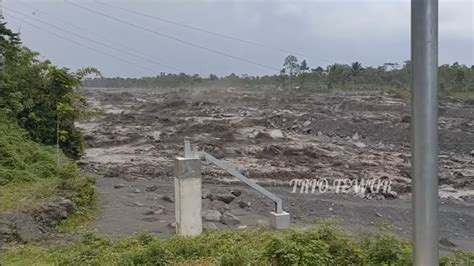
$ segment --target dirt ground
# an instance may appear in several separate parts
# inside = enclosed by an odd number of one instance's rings
[[[284,207],[291,215],[292,226],[303,227],[308,226],[321,219],[332,218],[352,232],[374,232],[384,225],[400,237],[409,239],[411,232],[411,218],[409,126],[410,118],[409,104],[405,100],[378,94],[309,94],[304,92],[262,91],[244,91],[231,88],[218,90],[200,89],[188,90],[100,89],[88,88],[81,91],[99,115],[78,125],[84,130],[87,145],[86,156],[80,161],[82,169],[105,176],[98,181],[101,213],[94,225],[99,233],[119,237],[146,231],[168,236],[174,232],[173,158],[183,155],[183,141],[188,138],[195,147],[236,165],[241,172],[263,185],[283,199]],[[440,105],[440,171],[441,247],[446,250],[474,251],[474,104],[450,101]],[[203,185],[206,197],[203,201],[205,212],[205,227],[211,229],[222,228],[249,229],[268,224],[268,213],[273,210],[273,203],[217,168],[203,162]],[[342,178],[354,180],[377,178],[391,180],[393,193],[293,193],[289,182],[294,179],[322,179],[331,181]],[[231,200],[227,205],[222,198]]]

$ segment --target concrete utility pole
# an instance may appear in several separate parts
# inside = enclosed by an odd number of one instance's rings
[[[188,157],[184,158],[180,157],[175,159],[175,177],[174,181],[175,185],[175,206],[176,228],[176,233],[185,236],[195,236],[201,234],[202,230],[202,191],[201,162],[199,158],[193,158],[190,150],[187,146],[185,152]]]
[[[3,51],[0,50],[0,71],[2,71],[4,66],[5,60],[4,56],[3,55]],[[3,5],[2,7],[3,3],[2,0],[0,0],[0,23],[2,23],[4,18],[3,15]]]
[[[412,130],[412,190],[413,202],[412,206],[413,216],[413,265],[439,265],[439,255],[438,244],[439,240],[438,195],[438,101],[437,97],[438,81],[438,0],[411,0],[411,46],[412,80],[412,120],[411,124]]]
[[[0,0],[0,22],[2,22],[4,18],[3,15],[3,2],[4,1]]]

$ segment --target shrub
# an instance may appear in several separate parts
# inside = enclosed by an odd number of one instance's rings
[[[70,246],[61,246],[45,248],[26,246],[10,250],[5,253],[0,262],[22,265],[38,264],[73,265],[85,264],[92,265],[411,265],[411,244],[398,240],[389,234],[383,233],[379,235],[363,237],[361,242],[356,240],[335,227],[320,227],[304,230],[270,231],[266,230],[248,231],[220,231],[206,232],[196,237],[184,237],[174,236],[168,239],[160,239],[147,234],[120,240],[114,240],[104,237],[98,237],[92,234],[85,235],[81,243]],[[474,260],[474,254],[458,252],[449,257],[443,257],[441,265],[467,265]]]
[[[69,197],[80,207],[88,207],[94,204],[95,200],[95,180],[89,177],[82,175],[75,163],[66,158],[62,154],[57,152],[54,148],[41,145],[29,140],[27,133],[23,129],[18,126],[14,120],[6,118],[6,115],[0,115],[0,211],[31,205],[32,208],[35,204],[41,203],[41,199],[60,195]],[[58,155],[62,161],[58,166],[57,161]],[[26,200],[18,201],[20,198]]]

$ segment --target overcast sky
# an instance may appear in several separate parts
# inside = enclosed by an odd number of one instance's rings
[[[57,64],[74,70],[84,66],[94,66],[100,69],[105,76],[118,76],[137,77],[155,75],[161,72],[179,72],[156,64],[157,62],[172,66],[187,73],[226,75],[230,73],[257,75],[277,73],[289,51],[297,55],[298,59],[306,59],[310,67],[325,66],[330,62],[347,63],[358,61],[365,65],[380,65],[386,62],[402,62],[410,58],[410,2],[406,0],[331,0],[282,1],[268,0],[264,1],[236,0],[170,0],[126,1],[98,0],[112,5],[229,36],[261,44],[257,46],[158,21],[86,0],[68,0],[74,3],[168,36],[217,51],[216,53],[136,28],[84,10],[59,0],[3,0],[5,19],[14,31],[20,31],[24,44]],[[474,65],[474,0],[440,0],[440,34],[439,51],[441,64],[457,62],[469,65]],[[22,16],[12,10],[97,41],[132,53],[139,52],[147,59],[133,57],[127,54],[69,34],[26,17],[23,22],[13,18]],[[36,28],[30,24],[43,28],[134,64],[129,64],[112,57],[83,47]],[[236,60],[217,53],[223,53],[257,63],[262,66]]]

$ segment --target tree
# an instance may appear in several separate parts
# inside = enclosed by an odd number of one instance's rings
[[[303,73],[307,73],[305,72],[309,70],[309,68],[306,61],[307,60],[303,60],[301,63],[300,67],[300,71]]]
[[[300,67],[298,63],[298,60],[295,56],[291,55],[290,55],[285,58],[283,66],[289,76],[288,79],[288,86],[290,90],[291,88],[291,81],[292,77],[297,75],[299,73],[300,69]]]
[[[286,70],[286,71],[290,76],[290,78],[298,74],[300,70],[300,66],[299,66],[297,57],[293,56],[294,55],[290,55],[285,58],[284,63],[283,65]]]
[[[210,74],[209,76],[209,80],[212,80],[210,81],[214,80],[218,80],[218,77],[214,74]]]
[[[320,66],[316,67],[318,68],[312,69],[310,70],[314,73],[320,73],[324,72],[324,69]]]
[[[6,28],[6,24],[2,23],[0,27],[0,46],[5,57],[5,63],[4,68],[0,73],[0,112],[15,120],[22,127],[26,129],[31,139],[37,142],[48,145],[59,145],[65,154],[76,159],[82,154],[82,138],[80,132],[74,124],[85,112],[83,108],[85,104],[85,99],[79,96],[76,90],[81,84],[84,76],[91,73],[99,73],[94,68],[85,68],[74,74],[67,69],[54,66],[50,61],[41,61],[37,58],[39,54],[21,46],[19,37]]]
[[[362,69],[362,65],[361,63],[356,61],[351,64],[351,71],[353,76],[356,76]]]

